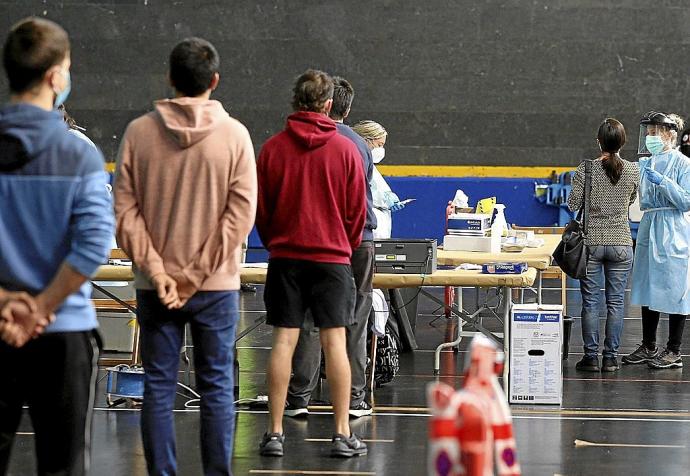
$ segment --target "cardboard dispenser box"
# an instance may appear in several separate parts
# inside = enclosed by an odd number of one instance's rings
[[[477,235],[482,235],[490,229],[492,214],[466,213],[455,213],[448,216],[447,225],[448,233],[452,235],[458,234]]]
[[[500,253],[501,249],[501,237],[472,236],[454,235],[445,235],[443,242],[443,249],[447,251],[472,251],[490,253]]]
[[[562,346],[563,320],[561,305],[541,305],[533,304],[519,305],[512,306],[510,322],[509,391],[509,403],[530,404],[562,404]]]

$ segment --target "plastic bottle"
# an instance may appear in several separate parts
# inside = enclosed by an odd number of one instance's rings
[[[501,235],[507,235],[508,228],[506,220],[504,213],[505,205],[501,204],[495,204],[494,209],[495,207],[496,213],[491,229],[493,235],[494,226],[499,227]]]

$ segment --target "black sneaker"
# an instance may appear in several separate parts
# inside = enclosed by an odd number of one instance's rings
[[[293,418],[306,417],[310,414],[308,408],[295,406],[287,402],[286,401],[286,406],[284,411],[284,415]]]
[[[624,365],[625,364],[639,364],[643,363],[648,362],[657,357],[659,353],[658,346],[651,350],[643,343],[632,353],[621,358]]]
[[[331,456],[348,458],[354,456],[361,456],[367,454],[367,445],[356,435],[353,432],[349,438],[348,438],[341,434],[334,434],[332,441]]]
[[[598,356],[589,356],[585,355],[576,365],[576,370],[580,371],[591,372],[599,372],[600,370]]]
[[[602,372],[614,372],[620,369],[620,367],[616,358],[617,357],[603,357],[601,369]]]
[[[373,411],[372,407],[365,401],[361,401],[358,405],[350,407],[349,412],[349,416],[355,418],[359,418],[359,417],[371,415]]]
[[[679,368],[683,368],[683,365],[680,353],[676,353],[666,349],[660,353],[653,359],[648,361],[648,367],[658,369]]]
[[[283,457],[283,445],[285,438],[284,434],[274,433],[265,433],[260,444],[260,456]]]

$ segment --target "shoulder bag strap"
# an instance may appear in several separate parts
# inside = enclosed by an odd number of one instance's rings
[[[589,212],[591,189],[592,160],[585,160],[585,182],[584,186],[583,209],[583,232],[586,236],[588,232]]]

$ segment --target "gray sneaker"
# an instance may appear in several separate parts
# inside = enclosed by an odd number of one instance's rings
[[[357,418],[370,415],[373,413],[373,409],[366,401],[362,401],[358,405],[349,407],[349,416],[353,418]]]
[[[331,456],[349,458],[349,457],[367,455],[367,445],[356,435],[353,432],[349,438],[341,434],[334,434],[332,441]]]
[[[622,357],[622,362],[625,364],[639,364],[643,363],[648,362],[657,357],[659,353],[658,347],[656,347],[652,350],[648,349],[643,342],[633,353]]]
[[[648,362],[648,366],[651,368],[659,369],[678,368],[682,368],[683,365],[680,353],[676,353],[666,349],[653,359]]]
[[[284,411],[284,415],[290,417],[295,418],[306,417],[310,414],[308,408],[295,406],[287,402],[286,401],[286,406]]]
[[[283,445],[285,438],[284,434],[274,433],[265,433],[260,444],[260,455],[262,456],[283,457]]]

